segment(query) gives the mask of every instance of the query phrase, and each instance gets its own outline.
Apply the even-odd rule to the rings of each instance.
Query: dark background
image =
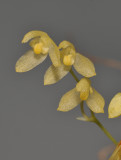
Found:
[[[78,107],[67,113],[57,112],[56,110],[60,99],[63,94],[75,86],[75,82],[70,75],[67,76],[57,84],[49,86],[43,86],[43,77],[46,70],[51,63],[49,58],[41,65],[29,72],[21,74],[15,73],[14,67],[17,60],[29,47],[20,43],[25,33],[31,30],[41,30],[47,32],[57,44],[66,39],[74,43],[77,50],[82,53],[104,58],[121,59],[121,0],[37,0],[22,0],[0,1],[0,2],[0,76],[1,74],[0,83],[0,160],[45,160],[49,159],[58,160],[74,160],[78,159],[89,160],[97,160],[97,152],[102,148],[113,143],[101,132],[101,131],[96,125],[84,122],[78,121],[74,118],[80,116],[80,111]],[[121,73],[120,71],[97,64],[96,67],[97,76],[92,79],[93,85],[105,98],[106,102],[105,109],[105,114],[98,114],[97,116],[100,120],[116,139],[119,141],[121,137],[121,117],[114,119],[108,119],[107,111],[110,100],[116,93],[121,91]]]

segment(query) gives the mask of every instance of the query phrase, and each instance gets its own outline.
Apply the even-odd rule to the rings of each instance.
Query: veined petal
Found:
[[[86,57],[78,53],[76,53],[75,63],[73,65],[75,69],[77,72],[85,77],[89,77],[87,78],[92,77],[96,75],[94,64]]]
[[[52,65],[48,68],[44,76],[44,85],[48,85],[53,84],[57,82],[62,79],[65,75],[67,75],[69,71],[71,68],[71,66],[66,66],[62,64],[60,67],[55,67]]]
[[[59,67],[61,65],[60,58],[60,53],[58,48],[54,42],[53,41],[49,48],[49,55],[52,62],[55,67]]]
[[[101,93],[98,93],[93,87],[93,93],[91,93],[86,101],[87,105],[93,112],[98,113],[104,113],[104,107],[105,103],[104,98],[99,94]]]
[[[27,51],[23,56],[21,56],[17,62],[15,68],[17,73],[18,72],[26,72],[32,69],[44,61],[47,56],[48,55],[44,55],[42,54],[38,55],[34,54],[33,50],[31,50]]]
[[[36,31],[31,31],[26,34],[25,35],[22,41],[22,43],[27,43],[30,39],[38,37],[45,36],[47,37],[48,36],[47,33],[41,31],[35,30]]]
[[[117,117],[121,115],[121,93],[117,93],[113,98],[110,103],[109,106],[108,110],[109,116],[109,118],[113,118]]]
[[[71,110],[75,108],[81,101],[80,97],[79,92],[76,91],[76,88],[75,88],[71,90],[70,91],[63,95],[60,101],[59,106],[57,110],[60,111],[66,112]]]

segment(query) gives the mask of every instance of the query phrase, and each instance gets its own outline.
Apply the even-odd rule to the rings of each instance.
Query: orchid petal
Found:
[[[70,66],[66,66],[62,64],[60,67],[55,67],[52,65],[48,68],[44,76],[44,85],[48,85],[53,84],[57,82],[63,78],[65,76],[66,76],[71,68]]]
[[[70,91],[63,95],[60,101],[59,106],[57,110],[60,111],[66,112],[71,110],[75,108],[81,101],[80,97],[79,92],[76,91],[76,88],[75,88],[71,90]]]
[[[31,50],[27,51],[23,56],[21,56],[17,62],[15,68],[17,73],[18,72],[26,72],[32,69],[41,63],[46,59],[47,55],[43,55],[43,54],[38,55],[34,54],[33,50]]]
[[[92,62],[86,57],[78,53],[76,53],[75,63],[73,65],[76,71],[80,74],[84,76],[90,78],[88,77],[92,77],[96,75],[95,68]]]
[[[93,87],[93,93],[91,93],[86,101],[87,105],[93,112],[98,113],[104,113],[104,107],[105,103],[104,98],[99,94],[101,93],[98,93]]]
[[[55,67],[59,67],[61,65],[60,58],[60,53],[58,48],[54,42],[50,45],[49,50],[49,55],[52,62]]]
[[[44,36],[48,37],[47,33],[41,31],[35,30],[36,31],[31,31],[26,34],[25,35],[22,41],[22,43],[26,43],[30,40],[34,38]]]
[[[109,116],[109,118],[113,118],[117,117],[121,115],[121,93],[117,93],[113,98],[110,103],[109,106],[108,110]]]

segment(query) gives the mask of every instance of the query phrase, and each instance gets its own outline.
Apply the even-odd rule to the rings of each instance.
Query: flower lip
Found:
[[[87,99],[89,95],[89,90],[85,90],[87,91],[80,92],[80,99],[83,101],[87,100]]]
[[[42,52],[43,44],[44,43],[39,42],[41,43],[36,43],[34,46],[34,53],[36,54],[40,54]]]
[[[61,60],[64,65],[69,66],[73,65],[75,61],[76,52],[75,51],[72,47],[68,46],[66,48],[62,48],[60,51],[61,56],[60,54],[61,58]]]
[[[63,61],[64,65],[70,66],[73,65],[74,61],[74,59],[72,55],[66,55],[63,57]]]
[[[90,91],[91,81],[87,78],[83,77],[85,78],[83,78],[77,83],[76,88],[77,92],[80,92],[80,96],[81,100],[85,101],[86,99],[87,101],[88,95],[89,97]]]

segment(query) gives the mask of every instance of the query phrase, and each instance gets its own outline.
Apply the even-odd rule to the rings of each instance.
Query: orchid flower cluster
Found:
[[[63,41],[57,46],[53,40],[49,37],[47,33],[40,31],[31,31],[26,34],[25,35],[21,43],[25,43],[29,42],[31,49],[29,50],[23,55],[19,58],[15,66],[16,72],[26,72],[31,70],[43,62],[47,57],[48,54],[52,63],[52,64],[47,70],[45,73],[44,78],[44,85],[50,85],[58,82],[59,81],[69,73],[71,73],[71,74],[77,82],[76,86],[62,96],[57,109],[59,111],[65,112],[69,111],[73,109],[80,104],[81,111],[83,117],[79,117],[76,119],[86,121],[95,122],[104,132],[116,145],[117,143],[109,133],[105,129],[97,119],[94,113],[104,113],[104,109],[105,101],[101,94],[97,91],[96,91],[91,82],[90,78],[97,75],[96,74],[94,64],[88,58],[81,54],[76,52],[76,50],[74,46],[71,42],[65,40]],[[121,115],[121,93],[119,93],[114,96],[109,105],[108,111],[109,115],[109,118],[113,118],[117,117]],[[87,116],[84,111],[83,104],[85,101],[86,103],[89,108],[91,115],[90,117]],[[82,75],[84,77],[79,80],[76,76],[73,71],[73,69],[78,73]]]

